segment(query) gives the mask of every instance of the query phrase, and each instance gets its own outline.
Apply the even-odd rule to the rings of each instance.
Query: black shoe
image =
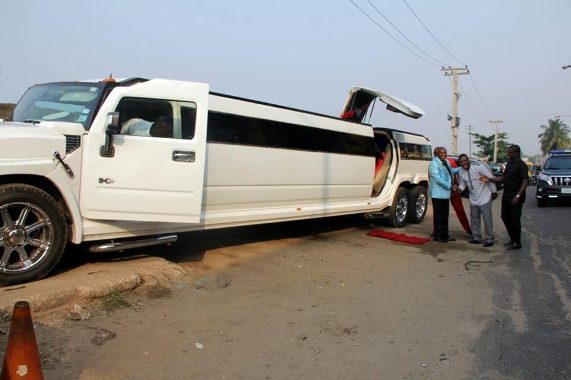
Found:
[[[517,250],[522,248],[522,245],[517,243],[515,243],[507,247],[507,250],[511,251],[512,250]]]
[[[510,240],[505,243],[504,244],[504,245],[506,248],[514,244],[515,243],[514,241],[510,239]]]
[[[492,242],[486,242],[481,246],[486,247],[490,247],[494,245],[494,243]]]
[[[433,238],[433,241],[437,242],[446,243],[449,241],[447,239],[437,238]]]
[[[468,243],[473,244],[481,244],[481,241],[474,239],[472,239],[468,241]]]
[[[456,239],[454,238],[448,237],[447,241],[456,241]]]

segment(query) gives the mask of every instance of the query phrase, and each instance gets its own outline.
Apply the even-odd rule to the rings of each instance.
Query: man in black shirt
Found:
[[[518,145],[511,145],[508,149],[508,162],[505,170],[502,176],[498,177],[481,177],[482,181],[503,182],[504,186],[502,201],[501,216],[510,238],[510,239],[505,245],[508,250],[522,249],[521,240],[521,217],[523,205],[525,201],[526,189],[529,182],[528,167],[520,157],[522,151]]]

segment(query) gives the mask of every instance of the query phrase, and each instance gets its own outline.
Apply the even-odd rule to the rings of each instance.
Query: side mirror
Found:
[[[107,114],[107,124],[106,133],[113,134],[117,134],[120,132],[119,117],[119,112],[111,112]]]
[[[100,155],[103,157],[114,157],[114,148],[112,144],[113,140],[112,136],[120,132],[119,117],[119,112],[111,112],[107,114],[107,126],[105,132],[106,133],[105,140],[105,144],[100,147]]]

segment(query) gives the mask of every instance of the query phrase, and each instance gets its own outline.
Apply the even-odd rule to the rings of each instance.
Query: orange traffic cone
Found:
[[[6,350],[0,375],[0,380],[11,380],[15,379],[24,380],[43,380],[43,374],[37,345],[34,330],[29,303],[25,301],[18,301],[14,306]]]

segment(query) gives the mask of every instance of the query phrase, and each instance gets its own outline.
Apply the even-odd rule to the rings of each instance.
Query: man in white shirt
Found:
[[[492,202],[497,196],[497,190],[495,184],[480,181],[480,177],[484,176],[489,177],[493,176],[488,166],[483,163],[475,163],[471,164],[467,154],[461,154],[459,157],[459,164],[462,168],[459,174],[459,183],[458,190],[462,191],[466,188],[469,188],[471,228],[472,232],[472,239],[468,242],[474,244],[479,244],[483,243],[483,247],[491,247],[494,243],[492,209]],[[486,236],[485,239],[482,239],[481,230],[481,220],[483,218]]]
[[[121,129],[120,134],[128,135],[143,136],[150,136],[150,130],[154,122],[149,121],[139,118],[132,118],[123,124]]]
[[[173,138],[173,128],[171,119],[168,117],[163,115],[158,117],[154,123],[140,118],[134,118],[129,120],[122,125],[120,134],[151,137],[156,137]]]

